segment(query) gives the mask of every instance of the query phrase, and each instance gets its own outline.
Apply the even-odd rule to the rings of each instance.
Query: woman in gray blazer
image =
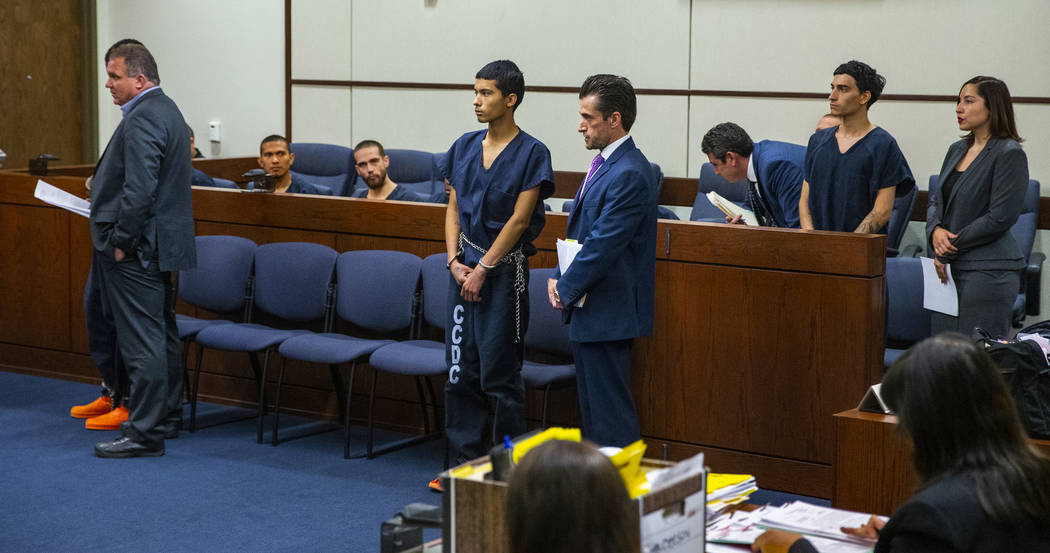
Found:
[[[959,128],[970,133],[949,148],[939,175],[939,187],[930,189],[926,231],[929,251],[935,252],[935,266],[942,282],[947,281],[949,264],[959,295],[959,315],[955,317],[936,312],[931,312],[931,330],[935,334],[949,329],[970,335],[975,327],[980,327],[994,336],[1007,337],[1014,304],[1020,285],[1020,270],[1024,265],[1024,256],[1009,230],[1020,214],[1029,178],[1027,158],[1020,145],[1021,139],[1016,129],[1011,98],[1006,83],[993,77],[977,76],[964,83],[960,91],[956,111]]]

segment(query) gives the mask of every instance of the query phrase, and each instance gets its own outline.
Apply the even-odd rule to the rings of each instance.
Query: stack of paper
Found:
[[[759,226],[757,219],[753,211],[744,208],[732,202],[714,191],[710,191],[706,195],[710,203],[722,211],[729,217],[741,216],[744,223],[753,226]]]
[[[761,525],[816,536],[865,545],[871,545],[873,541],[843,533],[840,527],[859,527],[867,523],[870,518],[869,514],[824,507],[796,501],[774,509],[768,509],[764,511],[759,522]]]
[[[707,544],[705,550],[709,553],[719,553],[750,552],[750,546],[766,529],[762,522],[763,517],[768,513],[780,509],[776,507],[763,507],[750,512],[737,511],[717,517],[708,524],[706,531]],[[808,535],[807,539],[819,553],[871,553],[874,544],[872,542],[856,543]]]
[[[743,474],[724,474],[712,473],[708,475],[707,496],[707,504],[709,513],[717,513],[729,506],[744,502],[758,489],[755,478],[751,475]]]

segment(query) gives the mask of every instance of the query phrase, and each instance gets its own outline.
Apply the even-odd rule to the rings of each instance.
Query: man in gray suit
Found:
[[[175,294],[170,272],[194,267],[196,263],[191,198],[192,169],[186,125],[178,108],[159,88],[160,81],[155,60],[143,45],[128,43],[111,50],[107,65],[107,84],[115,104],[121,106],[123,117],[94,171],[91,193],[91,228],[94,262],[102,267],[103,285],[114,316],[118,346],[131,383],[128,421],[121,426],[122,436],[114,441],[95,444],[95,454],[101,457],[163,456],[165,435],[175,435],[181,412],[181,384],[180,347],[174,311]]]

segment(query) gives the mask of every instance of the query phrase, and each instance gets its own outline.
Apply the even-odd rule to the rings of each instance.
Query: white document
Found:
[[[709,201],[716,207],[725,213],[727,216],[734,217],[741,214],[743,222],[752,226],[760,226],[753,211],[748,210],[730,201],[713,190],[706,195]]]
[[[958,316],[958,296],[956,286],[950,270],[950,265],[946,266],[948,282],[943,284],[939,278],[932,258],[922,257],[921,261],[923,272],[923,307],[928,310],[940,312],[952,316]]]
[[[842,541],[862,544],[870,546],[874,541],[846,534],[841,531],[840,527],[859,527],[868,522],[870,518],[868,514],[824,507],[797,501],[783,505],[776,509],[768,510],[762,515],[760,523],[765,526]]]
[[[582,244],[574,240],[564,240],[560,238],[556,240],[556,247],[558,258],[559,269],[561,274],[565,274],[573,261],[582,248]],[[586,294],[576,302],[576,307],[583,307],[586,298]]]
[[[53,186],[39,179],[35,191],[34,196],[44,202],[80,215],[86,218],[90,216],[90,206],[89,202]]]

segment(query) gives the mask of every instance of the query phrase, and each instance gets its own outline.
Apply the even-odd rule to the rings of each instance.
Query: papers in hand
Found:
[[[710,203],[725,213],[727,216],[734,217],[741,215],[744,223],[753,226],[760,226],[753,211],[748,210],[730,201],[713,190],[706,195]]]
[[[44,202],[67,210],[85,217],[90,217],[90,204],[85,200],[55,187],[39,179],[33,196]]]
[[[558,258],[559,269],[561,274],[565,274],[573,261],[582,248],[582,244],[574,240],[565,240],[560,238],[556,240],[556,247]],[[586,298],[586,294],[576,302],[576,307],[583,307]]]
[[[870,518],[868,514],[824,507],[796,501],[774,509],[765,509],[758,524],[769,527],[858,544],[869,545],[875,541],[841,532],[841,527],[859,527],[867,523]]]
[[[948,277],[948,283],[942,283],[938,275],[932,258],[922,257],[921,261],[923,273],[923,307],[928,310],[940,312],[952,316],[958,316],[958,296],[956,287],[949,265],[944,266]]]

